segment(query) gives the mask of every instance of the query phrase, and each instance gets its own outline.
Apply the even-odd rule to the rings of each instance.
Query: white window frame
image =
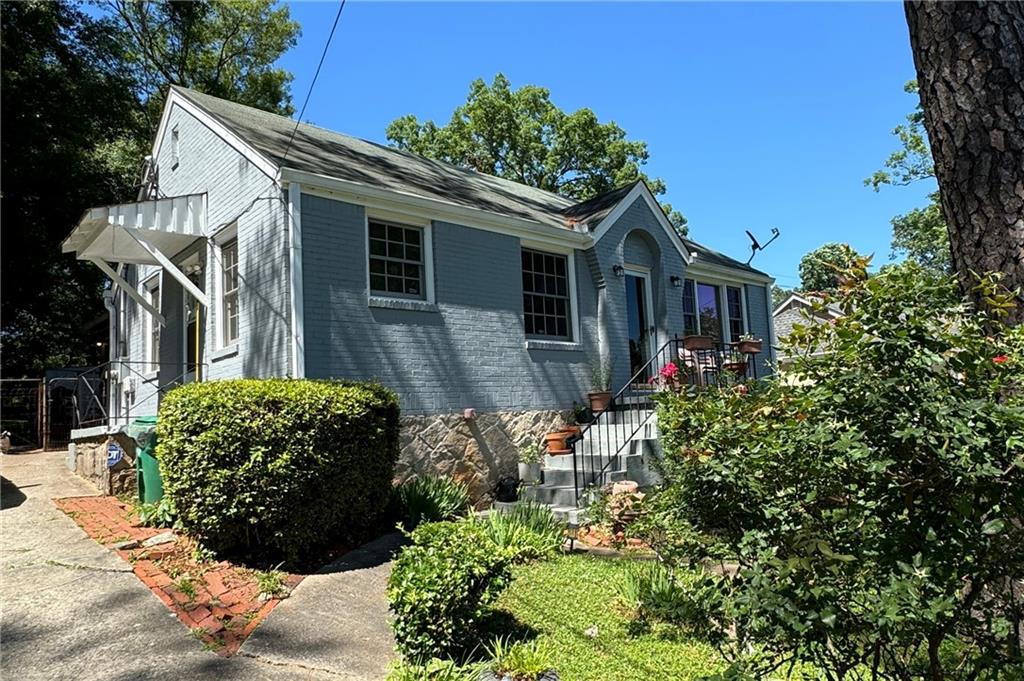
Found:
[[[567,265],[569,316],[569,324],[571,332],[570,340],[525,336],[525,312],[520,301],[520,318],[524,324],[523,329],[527,347],[534,345],[541,347],[554,347],[577,348],[580,344],[579,304],[575,258],[576,249],[569,247],[561,247],[546,243],[521,239],[517,270],[519,274],[519,297],[522,302],[523,295],[521,275],[522,271],[521,250],[527,249],[555,255],[561,255],[566,257]]]
[[[180,138],[178,125],[175,125],[171,131],[171,162],[172,170],[178,168],[180,161]]]
[[[432,305],[436,303],[434,279],[433,224],[431,220],[399,213],[376,210],[364,210],[364,258],[365,282],[368,301],[395,301],[399,303],[424,303]],[[422,232],[421,253],[424,294],[422,298],[390,295],[386,293],[373,292],[370,283],[370,234],[369,225],[371,221],[383,222],[403,227],[419,228]]]
[[[728,287],[738,288],[740,292],[741,312],[744,334],[749,333],[749,324],[747,311],[746,288],[744,283],[702,276],[689,276],[684,279],[694,282],[694,302],[696,313],[697,335],[703,335],[699,310],[697,306],[697,284],[703,284],[715,287],[719,310],[722,343],[736,343],[740,338],[733,338],[729,322],[728,299],[726,289]],[[681,291],[680,296],[685,292],[685,284]]]
[[[159,339],[155,345],[153,341],[154,334],[160,334],[160,323],[156,316],[145,310],[145,316],[143,346],[143,356],[145,364],[144,374],[149,375],[156,375],[159,371],[160,366],[159,349]],[[163,311],[161,300],[164,291],[162,269],[142,280],[140,287],[140,293],[158,310]],[[159,299],[153,296],[154,290],[159,291]]]
[[[241,275],[241,255],[242,251],[238,237],[237,222],[224,228],[211,239],[211,247],[213,251],[212,284],[214,299],[214,314],[212,319],[215,341],[215,347],[218,352],[236,348],[242,335],[241,316],[241,297],[240,293],[243,283]],[[238,291],[239,321],[238,338],[227,343],[224,332],[224,314],[225,316],[223,293],[223,258],[222,247],[234,240],[238,247]]]

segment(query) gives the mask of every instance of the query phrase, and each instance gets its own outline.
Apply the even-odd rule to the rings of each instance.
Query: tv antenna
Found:
[[[780,236],[780,231],[776,228],[771,228],[772,237],[762,245],[749,230],[745,230],[745,231],[751,242],[751,254],[745,264],[749,265],[756,253],[763,250],[771,243]]]

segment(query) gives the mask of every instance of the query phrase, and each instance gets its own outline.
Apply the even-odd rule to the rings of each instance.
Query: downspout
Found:
[[[305,378],[304,351],[304,309],[302,259],[301,204],[301,185],[293,180],[288,186],[287,215],[289,243],[291,322],[290,334],[291,340],[291,360],[292,378]]]

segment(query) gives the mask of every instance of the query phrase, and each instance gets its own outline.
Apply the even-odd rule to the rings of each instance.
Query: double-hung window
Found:
[[[523,248],[522,255],[523,303],[525,332],[528,338],[571,341],[572,334],[569,269],[567,256]]]
[[[368,222],[369,236],[369,285],[371,295],[417,299],[426,299],[425,272],[425,237],[424,228],[398,224],[370,218]]]
[[[237,237],[220,244],[221,268],[221,302],[220,306],[221,318],[221,345],[225,347],[237,343],[239,336],[239,254]]]
[[[739,287],[707,283],[691,279],[686,279],[683,288],[683,319],[684,335],[696,334],[709,336],[717,340],[737,341],[746,331],[742,291]]]

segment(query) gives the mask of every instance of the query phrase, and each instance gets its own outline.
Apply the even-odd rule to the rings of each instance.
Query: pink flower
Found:
[[[679,370],[677,365],[673,362],[669,362],[659,372],[661,376],[667,379],[672,379],[678,374]]]
[[[993,358],[992,361],[997,364],[1002,364],[1008,361],[1009,357],[1005,354],[1001,354]]]

